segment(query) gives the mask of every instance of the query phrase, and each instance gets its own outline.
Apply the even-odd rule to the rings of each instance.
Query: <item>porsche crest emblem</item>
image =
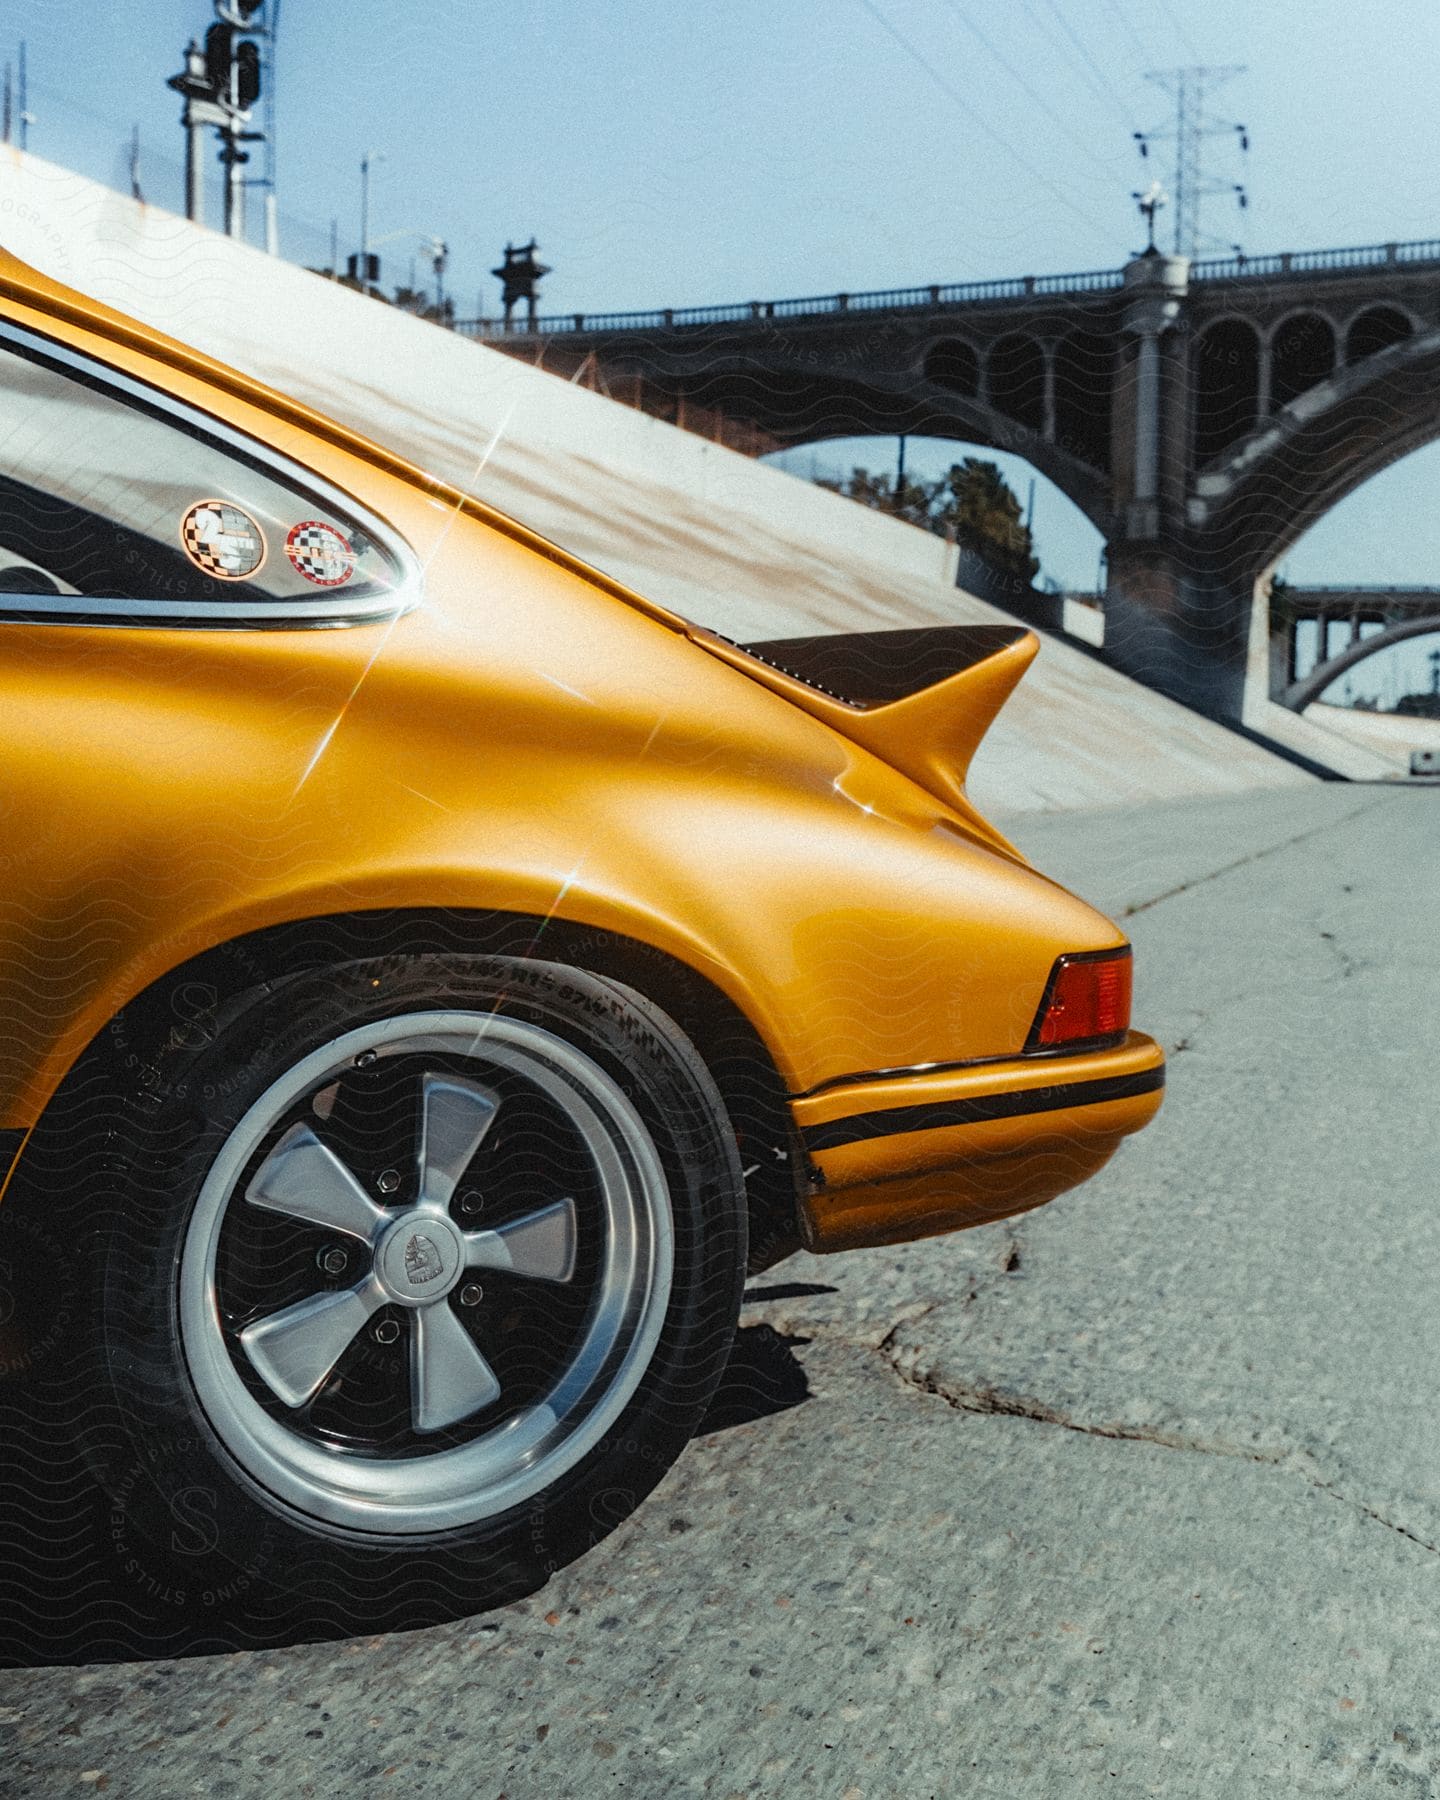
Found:
[[[423,1285],[444,1274],[443,1258],[431,1238],[416,1232],[409,1238],[404,1251],[404,1260],[406,1275],[410,1282],[416,1285]]]

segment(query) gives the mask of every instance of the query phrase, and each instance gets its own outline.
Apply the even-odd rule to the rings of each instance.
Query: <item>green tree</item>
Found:
[[[1030,530],[1023,521],[1021,503],[995,463],[968,456],[961,463],[952,465],[944,482],[940,484],[931,507],[931,528],[943,532],[952,527],[957,541],[1000,572],[1031,583],[1041,567],[1034,553]]]
[[[968,456],[939,481],[927,483],[906,476],[898,493],[890,474],[875,474],[856,466],[846,479],[819,483],[849,498],[944,536],[951,536],[1000,572],[1029,584],[1041,567],[1034,554],[1030,531],[1023,521],[1021,504],[996,464]]]

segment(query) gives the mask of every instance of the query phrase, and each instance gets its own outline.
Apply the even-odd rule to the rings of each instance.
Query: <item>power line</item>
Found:
[[[1198,62],[1202,60],[1202,55],[1187,31],[1182,20],[1172,9],[1167,0],[1156,0],[1159,8],[1169,20],[1188,53]]]
[[[1111,12],[1119,21],[1132,40],[1144,61],[1149,59],[1150,53],[1133,22],[1120,4],[1120,0],[1105,0],[1105,3]]]
[[[1084,77],[1094,95],[1105,105],[1113,105],[1113,97],[1097,83],[1088,69],[1075,61],[1073,55],[1061,45],[1060,50],[1066,61]],[[1021,5],[1038,33],[1043,37],[1048,37],[1053,46],[1055,41],[1048,26],[1044,24],[1028,0],[1020,0]]]
[[[1080,57],[1098,94],[1108,104],[1113,105],[1127,127],[1133,129],[1134,122],[1128,108],[1120,98],[1104,71],[1098,64],[1083,41],[1075,32],[1057,4],[1057,0],[1044,0],[1045,4]],[[1025,0],[1027,10],[1031,9]]]
[[[990,40],[977,23],[962,10],[958,0],[944,0],[945,4],[958,20],[975,36],[990,55],[1020,87],[1034,105],[1049,117],[1098,169],[1108,177],[1111,171],[1096,154],[1090,144],[1073,131],[1063,117]]]
[[[1065,207],[1093,229],[1108,233],[1105,228],[1087,214],[981,115],[973,112],[959,91],[935,69],[922,52],[879,11],[873,0],[858,0],[860,4],[927,74],[932,81],[965,115],[1020,164],[1033,179]]]

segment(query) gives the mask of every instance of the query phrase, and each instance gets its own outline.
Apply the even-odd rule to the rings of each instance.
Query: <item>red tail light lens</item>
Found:
[[[1030,1052],[1061,1047],[1094,1046],[1119,1039],[1129,1028],[1133,964],[1129,945],[1118,950],[1061,955],[1056,961],[1025,1050]]]

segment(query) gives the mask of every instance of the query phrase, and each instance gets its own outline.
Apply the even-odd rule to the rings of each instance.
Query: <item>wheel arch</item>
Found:
[[[174,1032],[194,1031],[244,993],[330,963],[393,955],[468,954],[540,959],[580,968],[633,989],[672,1018],[691,1041],[715,1082],[738,1137],[746,1170],[752,1269],[764,1268],[799,1247],[796,1207],[798,1142],[793,1132],[786,1087],[761,1034],[735,1002],[708,977],[669,952],[634,937],[567,919],[474,909],[410,907],[325,914],[263,926],[204,948],[168,969],[130,997],[100,1028],[75,1058],[10,1166],[13,1176],[57,1121],[62,1132],[73,1107],[103,1105],[117,1084],[145,1083],[148,1056]]]

